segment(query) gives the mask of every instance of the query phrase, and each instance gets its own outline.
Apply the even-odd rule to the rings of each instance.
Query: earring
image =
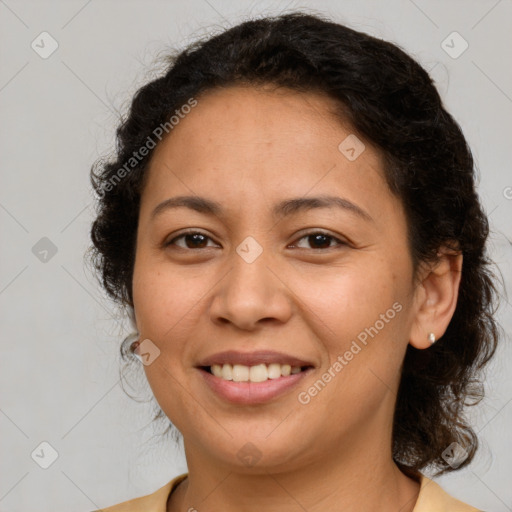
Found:
[[[134,332],[125,337],[124,341],[123,339],[123,343],[124,347],[129,347],[128,350],[133,354],[136,349],[140,343],[139,338],[139,334],[138,332]]]
[[[436,338],[434,333],[432,332],[431,331],[428,335],[428,340],[432,346],[436,341]]]

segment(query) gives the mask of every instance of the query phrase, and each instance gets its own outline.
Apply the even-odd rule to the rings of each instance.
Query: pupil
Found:
[[[191,238],[193,240],[192,243],[193,246],[196,247],[200,246],[202,242],[204,245],[204,235],[198,234],[194,234],[192,235],[188,235],[190,241]]]
[[[310,240],[312,237],[313,241],[312,245],[315,246],[322,245],[320,246],[325,246],[329,247],[330,245],[329,240],[329,236],[321,234],[318,234],[314,235],[310,235]],[[323,245],[322,242],[322,238],[325,243]]]

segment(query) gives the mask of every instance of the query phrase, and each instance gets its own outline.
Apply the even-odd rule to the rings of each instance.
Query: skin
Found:
[[[141,200],[133,284],[134,309],[141,340],[150,339],[161,352],[144,370],[158,403],[183,436],[189,476],[168,499],[168,511],[284,511],[412,511],[420,485],[402,473],[392,461],[391,443],[392,420],[402,361],[408,344],[427,350],[429,331],[441,338],[455,310],[463,256],[441,251],[438,265],[422,268],[416,282],[406,239],[406,218],[400,201],[386,186],[379,152],[365,140],[365,149],[355,161],[349,161],[337,146],[354,130],[334,116],[332,100],[319,94],[239,86],[206,92],[191,111],[154,150]],[[218,397],[204,383],[196,366],[201,359],[229,348],[247,352],[263,349],[278,350],[312,362],[315,368],[299,387],[266,404],[237,406]],[[362,331],[371,326],[397,302],[403,307],[307,405],[299,402],[297,396],[319,379]],[[274,204],[285,199],[324,195],[344,197],[358,206],[372,218],[368,221],[343,208],[316,208],[281,218],[271,212]],[[161,201],[180,195],[202,196],[221,203],[224,213],[210,216],[181,206],[150,215]],[[235,250],[250,235],[264,250],[256,260],[248,264]],[[260,460],[249,468],[236,455],[248,441],[256,446]],[[207,236],[194,244],[193,236],[177,238],[189,227]],[[325,231],[330,237],[317,242],[305,236]]]

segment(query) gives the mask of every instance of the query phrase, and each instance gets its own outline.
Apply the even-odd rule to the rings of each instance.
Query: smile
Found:
[[[296,387],[300,381],[315,368],[308,366],[302,367],[273,363],[268,365],[262,364],[250,367],[237,364],[212,365],[211,367],[199,367],[200,374],[210,390],[218,397],[229,402],[240,405],[250,405],[263,404],[276,399]]]
[[[293,366],[286,364],[273,363],[271,364],[260,364],[253,366],[249,366],[238,364],[233,365],[229,364],[222,364],[224,365],[215,364],[209,367],[209,371],[215,376],[227,381],[242,382],[263,382],[269,380],[279,379],[281,377],[286,377],[292,374],[300,373],[305,367]]]

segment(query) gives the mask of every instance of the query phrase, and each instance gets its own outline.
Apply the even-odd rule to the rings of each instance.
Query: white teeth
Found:
[[[286,364],[281,366],[281,375],[284,376],[289,376],[291,372],[291,366]]]
[[[247,379],[251,382],[262,382],[267,380],[268,378],[268,370],[266,365],[265,364],[261,364],[259,365],[250,367],[249,374],[249,379]]]
[[[211,368],[211,373],[217,377],[222,377],[223,375],[223,371],[222,366],[218,365],[212,365]],[[227,366],[226,364],[225,366]],[[225,376],[227,377],[227,375]],[[229,379],[225,379],[227,380]]]
[[[221,374],[220,376],[225,380],[233,380],[232,370],[233,370],[232,366],[230,364],[226,364],[222,366],[221,370]]]
[[[280,377],[281,377],[281,365],[279,364],[274,363],[269,365],[268,366],[268,378],[271,379],[276,379]]]
[[[247,382],[249,379],[249,367],[237,364],[235,364],[232,371],[233,381],[238,382]]]
[[[229,381],[230,380],[237,382],[263,382],[269,379],[277,379],[283,376],[300,373],[301,367],[293,367],[287,364],[282,365],[277,363],[273,363],[268,365],[262,364],[250,367],[238,364],[233,365],[227,364],[221,365],[215,364],[211,366],[211,373],[215,376]]]

